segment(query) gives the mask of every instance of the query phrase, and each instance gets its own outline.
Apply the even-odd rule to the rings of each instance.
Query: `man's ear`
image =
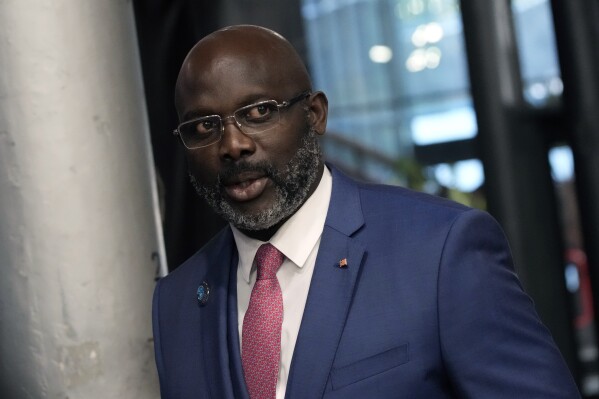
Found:
[[[311,128],[319,135],[324,135],[326,130],[328,111],[328,100],[325,94],[321,91],[316,91],[311,94],[307,100],[308,112],[308,122]]]

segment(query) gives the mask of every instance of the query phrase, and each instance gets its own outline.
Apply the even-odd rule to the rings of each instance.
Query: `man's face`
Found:
[[[224,133],[219,143],[186,152],[191,180],[199,194],[222,216],[240,229],[254,231],[266,230],[291,216],[313,191],[322,170],[319,143],[308,122],[310,98],[280,111],[280,123],[273,129],[252,136],[242,133],[230,118],[224,122]],[[289,85],[281,84],[285,79],[280,70],[274,70],[266,64],[258,65],[243,57],[221,58],[216,62],[204,63],[189,85],[182,85],[179,89],[179,113],[182,121],[189,119],[189,115],[198,116],[213,115],[228,116],[241,107],[260,101],[275,99],[280,103],[293,97],[303,90],[296,91]]]
[[[213,209],[227,220],[240,229],[254,231],[265,230],[290,217],[309,196],[311,187],[318,177],[321,156],[320,147],[314,132],[310,130],[304,137],[300,146],[295,154],[286,164],[283,168],[276,167],[273,162],[243,162],[225,169],[218,177],[217,184],[201,184],[190,171],[191,182],[200,196],[204,198]],[[235,200],[230,199],[238,194],[247,198],[246,190],[250,192],[249,196],[253,196],[255,191],[262,192],[256,194],[256,198],[261,197],[263,191],[274,190],[272,200],[264,208],[251,211],[247,209],[237,208]],[[228,186],[225,182],[230,181],[242,180],[237,176],[252,175],[264,176],[265,180],[271,184],[244,182],[240,185],[248,187],[241,188]]]

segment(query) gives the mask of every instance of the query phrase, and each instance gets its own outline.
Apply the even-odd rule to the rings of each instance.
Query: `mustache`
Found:
[[[218,174],[216,185],[220,188],[222,188],[225,182],[233,180],[234,178],[243,173],[250,172],[258,172],[266,177],[274,180],[278,180],[278,174],[275,167],[270,163],[265,161],[253,162],[242,161],[228,166]]]

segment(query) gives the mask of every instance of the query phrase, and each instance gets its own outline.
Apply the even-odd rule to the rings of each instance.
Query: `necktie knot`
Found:
[[[257,280],[270,279],[275,279],[277,271],[283,262],[284,256],[281,252],[270,243],[265,243],[258,250],[255,258],[257,266]]]

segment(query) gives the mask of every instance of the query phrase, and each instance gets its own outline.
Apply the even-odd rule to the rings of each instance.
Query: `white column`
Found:
[[[92,399],[97,398],[158,398],[151,336],[151,298],[158,261],[165,265],[154,175],[132,6],[129,0],[0,0],[0,398]]]

